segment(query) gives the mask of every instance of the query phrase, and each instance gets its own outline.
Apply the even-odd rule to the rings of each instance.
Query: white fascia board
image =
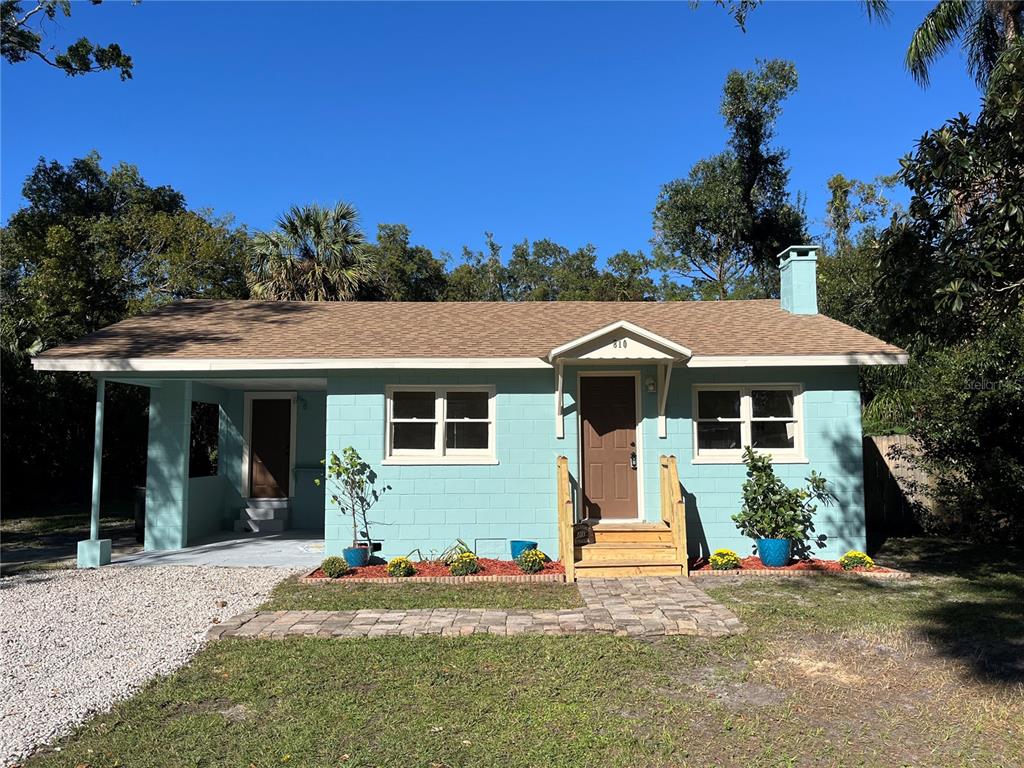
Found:
[[[627,321],[618,321],[552,349],[548,356],[548,360],[553,360],[580,346],[616,331],[623,330],[633,333],[648,341],[672,351],[683,357],[689,357],[693,354],[689,349],[665,338]]]
[[[694,368],[749,367],[836,366],[885,365],[902,365],[907,363],[909,356],[905,353],[857,353],[841,355],[772,355],[748,356],[696,356],[690,359],[687,365]]]
[[[468,369],[552,369],[552,364],[541,358],[315,358],[289,359],[279,358],[259,359],[255,358],[203,359],[168,358],[64,358],[34,357],[32,363],[35,370],[104,373],[163,372],[272,371],[319,370]],[[696,368],[882,365],[907,364],[908,354],[878,353],[872,354],[827,355],[693,356],[685,365]]]
[[[214,359],[156,358],[59,358],[37,357],[32,360],[34,369],[42,371],[133,372],[180,372],[334,370],[415,369],[550,369],[551,365],[540,358],[341,358],[266,359],[246,358]]]

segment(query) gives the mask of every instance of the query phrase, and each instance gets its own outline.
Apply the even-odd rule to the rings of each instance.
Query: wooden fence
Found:
[[[913,438],[905,435],[887,435],[883,436],[863,436],[863,447],[865,487],[865,513],[869,543],[879,543],[889,536],[913,534],[919,531],[914,510],[917,505],[928,506],[928,499],[922,491],[930,486],[930,479],[927,473],[913,467],[905,456],[916,452],[917,444]]]

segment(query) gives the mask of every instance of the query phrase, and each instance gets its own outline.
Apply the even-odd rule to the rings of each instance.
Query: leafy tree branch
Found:
[[[40,0],[26,12],[20,0],[1,0],[0,5],[0,55],[11,64],[24,62],[34,58],[73,77],[90,73],[112,70],[118,70],[122,81],[132,78],[133,59],[122,50],[119,44],[97,45],[84,36],[67,46],[62,52],[51,46],[45,47],[46,25],[56,21],[59,14],[67,18],[71,18],[72,0]],[[99,5],[102,0],[90,0],[92,5]]]

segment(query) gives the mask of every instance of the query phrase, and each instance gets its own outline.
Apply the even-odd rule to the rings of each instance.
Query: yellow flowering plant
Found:
[[[463,576],[473,574],[481,570],[476,555],[472,552],[463,552],[453,559],[449,567],[451,575],[456,576]]]
[[[395,557],[388,562],[387,569],[389,576],[396,577],[409,577],[414,575],[416,571],[411,561],[406,557]]]
[[[718,549],[710,556],[709,561],[710,565],[713,570],[725,570],[738,569],[740,566],[740,558],[734,551],[727,549]]]
[[[542,570],[547,559],[546,555],[541,551],[537,549],[529,549],[522,552],[516,560],[517,565],[524,573],[531,574],[536,573]]]
[[[855,550],[851,550],[842,556],[839,561],[840,564],[844,570],[852,570],[858,567],[862,567],[869,570],[875,567],[873,559],[863,552]]]

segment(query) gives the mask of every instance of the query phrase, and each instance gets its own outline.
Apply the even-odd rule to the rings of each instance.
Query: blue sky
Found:
[[[65,43],[85,33],[96,42],[118,41],[135,59],[134,79],[123,83],[112,72],[71,79],[39,63],[2,64],[0,214],[5,221],[22,202],[20,186],[40,155],[65,162],[96,149],[107,163],[134,162],[150,184],[170,184],[184,193],[191,207],[210,207],[254,228],[267,228],[290,204],[347,200],[356,204],[371,235],[379,222],[406,222],[416,243],[458,254],[463,243],[482,248],[485,230],[502,243],[547,237],[572,247],[594,242],[603,258],[620,249],[649,248],[652,211],[661,183],[685,174],[695,161],[722,149],[726,136],[718,110],[723,81],[729,70],[751,68],[757,58],[783,57],[796,62],[800,91],[786,104],[776,140],[791,151],[791,191],[805,194],[813,230],[820,229],[828,177],[837,172],[862,179],[893,171],[920,134],[959,112],[977,113],[979,95],[956,51],[937,64],[929,90],[918,87],[901,66],[909,35],[931,3],[896,3],[890,25],[868,24],[859,3],[769,3],[752,14],[743,35],[724,11],[707,4],[695,11],[687,3],[623,4],[479,4],[193,3],[147,0],[138,6],[109,1],[98,8],[76,2],[73,16],[56,31]]]

